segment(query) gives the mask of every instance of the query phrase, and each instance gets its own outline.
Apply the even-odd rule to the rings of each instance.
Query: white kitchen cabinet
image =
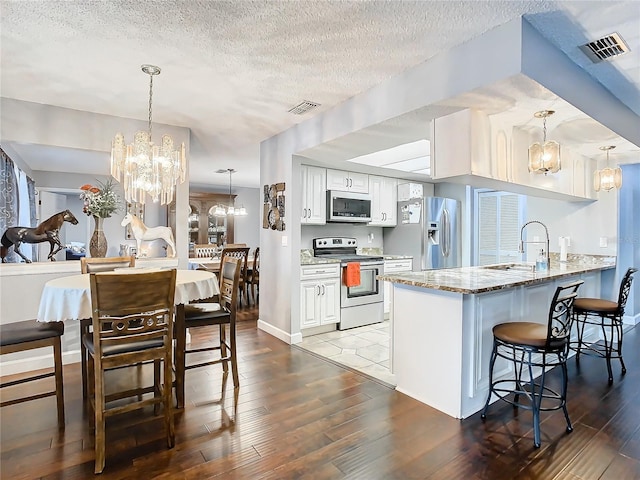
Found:
[[[323,325],[340,323],[340,264],[331,265],[306,265],[301,267],[300,308],[300,330]]]
[[[384,265],[384,274],[392,274],[400,272],[412,272],[412,258],[407,258],[405,259],[401,259],[385,260]],[[389,282],[383,282],[384,294],[384,317],[388,319],[391,309],[391,298],[392,284]]]
[[[360,193],[369,193],[369,179],[367,174],[337,170],[327,169],[326,174],[326,189],[329,190],[346,191]]]
[[[302,165],[301,170],[302,197],[301,216],[301,223],[306,224],[311,224],[322,225],[326,224],[326,169],[312,166]]]
[[[396,226],[397,222],[397,179],[386,177],[369,175],[369,192],[371,196],[371,219],[370,226]]]

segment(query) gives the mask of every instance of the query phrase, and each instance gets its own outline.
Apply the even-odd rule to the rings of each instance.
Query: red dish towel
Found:
[[[350,287],[354,287],[359,286],[361,282],[360,273],[360,262],[351,262],[346,265],[344,270],[343,281],[345,286]]]

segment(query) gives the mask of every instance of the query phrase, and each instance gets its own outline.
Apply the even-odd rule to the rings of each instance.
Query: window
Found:
[[[476,265],[482,265],[521,261],[523,255],[518,252],[521,226],[523,222],[525,201],[525,197],[513,193],[492,191],[478,191],[476,206]]]

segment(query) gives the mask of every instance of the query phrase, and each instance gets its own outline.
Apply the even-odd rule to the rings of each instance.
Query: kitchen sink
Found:
[[[481,268],[493,270],[507,271],[511,270],[516,271],[522,271],[535,272],[535,265],[531,264],[513,263],[508,264],[501,264],[484,266]]]

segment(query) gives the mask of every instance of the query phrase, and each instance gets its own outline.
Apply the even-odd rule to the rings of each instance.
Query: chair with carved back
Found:
[[[248,247],[227,247],[223,249],[221,256],[221,266],[226,256],[230,256],[241,260],[241,269],[239,283],[240,296],[239,297],[239,305],[242,306],[243,298],[248,306],[249,305],[247,281],[248,275],[248,260],[250,248]]]
[[[177,395],[179,409],[184,405],[184,378],[186,370],[222,363],[225,377],[228,373],[228,364],[231,364],[232,375],[235,388],[239,387],[236,346],[236,326],[237,300],[241,270],[242,259],[227,255],[222,262],[219,277],[219,303],[208,301],[191,303],[184,305],[185,328],[191,329],[201,327],[219,325],[219,342],[213,346],[187,350],[186,346],[176,345],[176,377],[183,380],[177,383]],[[186,354],[206,352],[208,351],[220,351],[220,358],[209,360],[186,366]],[[229,335],[227,338],[227,324],[229,328]]]
[[[135,267],[135,256],[124,256],[122,257],[84,257],[80,259],[81,273],[84,274],[108,271],[113,271],[120,268],[131,268]],[[86,398],[88,393],[87,364],[87,353],[83,343],[81,341],[81,370],[82,380],[83,398]],[[81,338],[86,333],[90,333],[92,319],[80,319],[80,331]]]
[[[105,465],[105,418],[111,416],[132,411],[153,405],[155,413],[163,405],[167,445],[172,448],[175,442],[172,397],[172,375],[173,323],[176,277],[176,269],[139,273],[102,272],[90,275],[93,332],[84,335],[82,340],[89,354],[90,397],[95,419],[95,473],[101,473]],[[154,365],[153,386],[135,388],[110,395],[106,395],[104,376],[105,370],[150,362]],[[137,401],[109,405],[112,401],[138,396]],[[150,398],[140,397],[141,393],[154,393]],[[164,368],[161,377],[161,364]]]
[[[194,258],[211,258],[215,256],[218,251],[217,244],[196,244],[194,247]]]
[[[254,252],[253,263],[250,272],[248,284],[248,287],[250,290],[254,300],[254,304],[257,305],[258,303],[259,287],[259,271],[260,267],[259,260],[260,249],[261,248],[257,247]]]

